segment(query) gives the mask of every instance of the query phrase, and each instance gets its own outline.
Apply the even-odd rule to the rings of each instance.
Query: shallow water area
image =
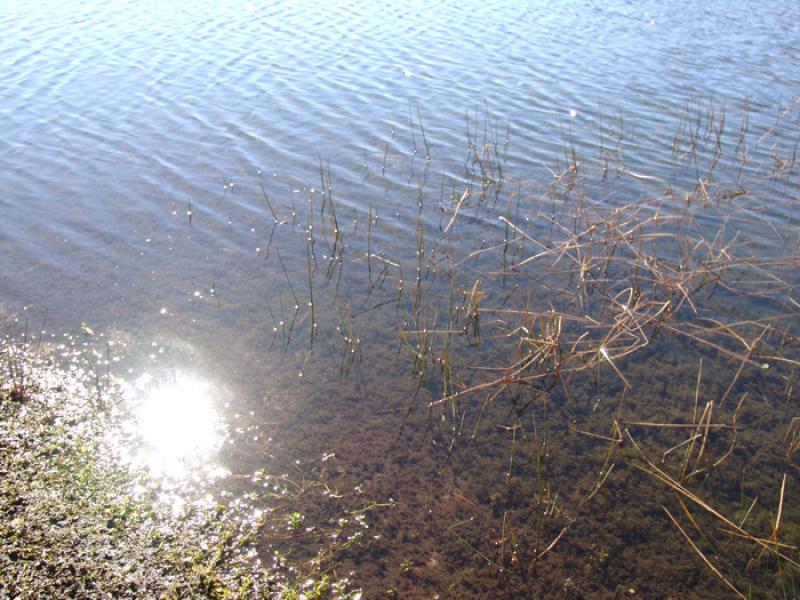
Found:
[[[765,593],[796,593],[798,410],[796,390],[798,300],[798,142],[800,138],[800,11],[794,2],[635,3],[537,2],[521,7],[490,1],[386,6],[322,3],[229,2],[166,6],[159,2],[45,2],[16,11],[0,7],[0,52],[9,80],[0,95],[5,127],[0,153],[8,168],[0,172],[0,318],[14,340],[86,361],[99,393],[118,378],[124,391],[125,437],[115,442],[131,467],[153,477],[169,497],[239,508],[259,524],[254,551],[265,564],[319,558],[326,574],[350,573],[368,597],[585,597],[613,595],[720,597],[752,584]],[[655,548],[669,553],[668,565],[658,564]]]

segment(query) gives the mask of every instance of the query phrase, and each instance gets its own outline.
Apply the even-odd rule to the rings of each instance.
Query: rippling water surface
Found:
[[[296,290],[305,303],[307,293],[305,245],[290,241],[273,227],[274,215],[288,227],[306,226],[307,203],[315,188],[333,186],[339,226],[345,235],[363,239],[373,212],[372,252],[414,253],[419,231],[417,212],[425,229],[446,226],[452,210],[443,217],[428,210],[456,186],[460,194],[468,145],[471,139],[499,139],[507,178],[546,187],[574,147],[584,165],[601,168],[603,157],[613,148],[628,175],[615,193],[602,198],[611,203],[685,184],[672,152],[676,139],[697,114],[726,114],[732,139],[747,116],[747,140],[754,158],[769,166],[776,152],[788,161],[800,129],[800,3],[780,2],[42,2],[0,6],[0,316],[19,329],[25,323],[45,337],[80,330],[82,323],[111,341],[109,355],[119,353],[122,374],[132,380],[167,370],[166,382],[152,394],[143,417],[150,433],[171,436],[153,412],[152,397],[186,403],[185,394],[168,394],[170,382],[188,372],[238,439],[224,457],[231,471],[259,468],[277,455],[317,458],[337,447],[343,471],[382,483],[375,494],[405,494],[411,508],[404,520],[425,512],[435,493],[423,486],[413,498],[416,478],[433,476],[437,462],[385,464],[368,428],[397,431],[409,391],[399,384],[358,378],[340,382],[341,350],[322,335],[310,361],[306,339],[284,342]],[[766,217],[781,225],[798,223],[796,182],[776,178]],[[303,310],[296,334],[317,320],[321,332],[348,321],[341,308],[309,317]],[[390,362],[398,341],[376,320],[363,328],[394,345],[386,356],[372,354],[358,359],[372,365]],[[432,554],[419,562],[434,573],[447,555]],[[480,238],[483,224],[478,214],[463,234]],[[168,449],[198,448],[192,439],[175,438]],[[335,271],[317,297],[335,297]],[[164,410],[163,419],[179,422],[185,406]],[[365,569],[375,581],[390,576],[374,565]],[[193,411],[197,420],[210,409],[205,404]],[[425,212],[418,209],[418,196],[426,195]],[[452,535],[448,541],[461,551],[465,547]],[[413,545],[419,533],[402,534]],[[353,315],[366,306],[347,306]]]
[[[763,127],[795,99],[798,87],[798,17],[796,4],[720,2],[665,7],[657,3],[536,2],[524,8],[491,3],[378,6],[292,3],[288,5],[230,2],[165,7],[161,2],[42,3],[2,13],[4,82],[0,97],[4,126],[2,187],[3,303],[8,312],[25,305],[48,311],[52,323],[81,319],[104,323],[137,323],[154,318],[162,304],[184,304],[192,282],[205,291],[221,252],[251,254],[259,240],[249,229],[264,217],[257,184],[261,178],[281,204],[301,184],[314,185],[320,157],[349,183],[364,178],[363,160],[379,163],[386,144],[397,152],[409,150],[409,105],[415,121],[419,107],[435,159],[460,161],[464,143],[464,113],[484,105],[510,125],[512,161],[526,174],[539,177],[562,149],[567,134],[583,147],[599,145],[601,116],[613,124],[620,117],[637,142],[628,147],[630,163],[652,173],[648,160],[672,141],[680,113],[691,104],[714,99],[734,114],[747,101]],[[363,215],[374,191],[365,186],[361,194],[343,200]],[[191,203],[195,231],[189,230],[186,215]]]

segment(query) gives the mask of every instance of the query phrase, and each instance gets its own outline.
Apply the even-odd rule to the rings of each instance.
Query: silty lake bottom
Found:
[[[480,6],[326,11],[310,6],[269,10],[249,4],[135,11],[117,2],[75,13],[66,3],[3,19],[13,33],[0,42],[12,84],[0,92],[6,124],[0,224],[0,306],[5,332],[1,379],[0,594],[12,597],[487,597],[797,597],[798,503],[798,193],[797,6],[719,2],[714,7],[537,3],[523,12],[484,1]]]
[[[468,117],[460,175],[434,175],[419,122],[415,152],[366,160],[361,184],[396,196],[397,213],[386,219],[372,203],[362,218],[347,208],[327,162],[289,206],[275,202],[266,184],[251,185],[262,204],[250,228],[261,244],[254,252],[223,255],[207,284],[187,295],[186,308],[161,308],[158,317],[173,321],[133,335],[84,323],[75,335],[55,337],[22,313],[8,318],[3,407],[13,415],[49,406],[66,432],[78,422],[108,460],[124,466],[83,465],[82,478],[95,469],[111,469],[127,486],[140,468],[151,474],[126,501],[162,507],[139,524],[190,535],[177,570],[215,572],[182,593],[214,596],[227,587],[247,596],[291,593],[413,597],[639,596],[644,597],[795,597],[798,541],[796,487],[800,433],[795,385],[798,360],[797,223],[772,215],[797,189],[794,156],[756,161],[743,124],[721,128],[722,111],[703,104],[671,141],[669,181],[625,167],[622,134],[597,159],[584,163],[568,140],[544,181],[513,178],[506,164],[509,141],[501,120],[482,111]],[[196,348],[213,348],[214,332],[203,323],[236,318],[246,310],[252,325],[210,357]],[[6,486],[5,519],[18,519],[38,501]],[[60,582],[63,555],[28,563]],[[203,235],[201,220],[182,211],[186,244]],[[129,568],[130,594],[146,592],[145,566]],[[17,531],[15,557],[3,566],[20,571],[26,537]],[[91,595],[91,577],[79,569],[74,589]],[[107,520],[108,533],[139,522],[117,516]],[[109,440],[97,418],[115,433]],[[60,361],[64,376],[52,375]]]

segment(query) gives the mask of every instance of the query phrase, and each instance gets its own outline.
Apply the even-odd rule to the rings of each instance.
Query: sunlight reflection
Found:
[[[152,473],[183,479],[206,479],[214,476],[213,459],[223,440],[220,421],[216,409],[217,390],[207,381],[188,373],[177,371],[163,377],[155,377],[149,374],[141,376],[134,384],[134,421],[135,433],[142,442],[136,453],[135,461],[148,467]]]

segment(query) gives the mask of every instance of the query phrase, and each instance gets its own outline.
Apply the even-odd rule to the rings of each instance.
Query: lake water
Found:
[[[11,333],[27,330],[55,343],[66,334],[98,339],[113,367],[144,399],[143,425],[153,437],[147,455],[177,478],[181,467],[201,481],[194,455],[234,473],[324,467],[338,483],[381,503],[390,497],[396,507],[374,518],[382,539],[365,554],[347,558],[371,596],[393,587],[404,597],[522,593],[525,588],[578,596],[632,589],[651,595],[720,593],[721,585],[685,546],[680,583],[652,577],[628,553],[651,548],[662,538],[612,533],[611,540],[575,525],[552,561],[509,581],[495,574],[512,543],[533,556],[548,544],[511,540],[509,530],[554,540],[560,526],[546,533],[528,513],[527,488],[540,472],[523,465],[518,487],[511,491],[508,443],[518,430],[532,445],[537,424],[501,424],[485,435],[481,448],[450,448],[452,425],[431,425],[426,408],[442,391],[425,383],[419,392],[399,330],[408,319],[444,325],[451,280],[440,261],[492,246],[519,197],[539,199],[571,163],[599,175],[585,190],[601,206],[615,206],[674,191],[692,191],[702,171],[687,158],[692,129],[707,142],[698,162],[706,165],[715,130],[725,116],[725,151],[740,158],[739,138],[748,146],[747,160],[726,162],[727,194],[749,176],[760,182],[751,206],[767,228],[750,227],[753,246],[774,257],[797,251],[785,242],[800,223],[795,157],[800,121],[800,3],[719,1],[703,3],[542,1],[520,6],[495,2],[322,3],[198,2],[39,2],[0,6],[2,85],[0,89],[0,315]],[[428,315],[392,308],[413,302],[416,257],[422,247],[431,296]],[[567,503],[579,448],[568,459],[553,462],[553,483]],[[573,509],[602,516],[640,510],[635,497]],[[478,257],[455,286],[491,279],[492,265]],[[526,227],[548,229],[538,209],[523,210]],[[400,300],[393,263],[407,265]],[[488,342],[484,357],[488,364],[503,350]],[[502,293],[489,289],[486,296],[501,307]],[[708,219],[709,231],[718,226],[724,213]],[[478,360],[464,349],[463,368]],[[214,427],[225,430],[228,442],[218,442]],[[695,570],[706,583],[689,582]],[[797,517],[797,500],[786,510]]]

